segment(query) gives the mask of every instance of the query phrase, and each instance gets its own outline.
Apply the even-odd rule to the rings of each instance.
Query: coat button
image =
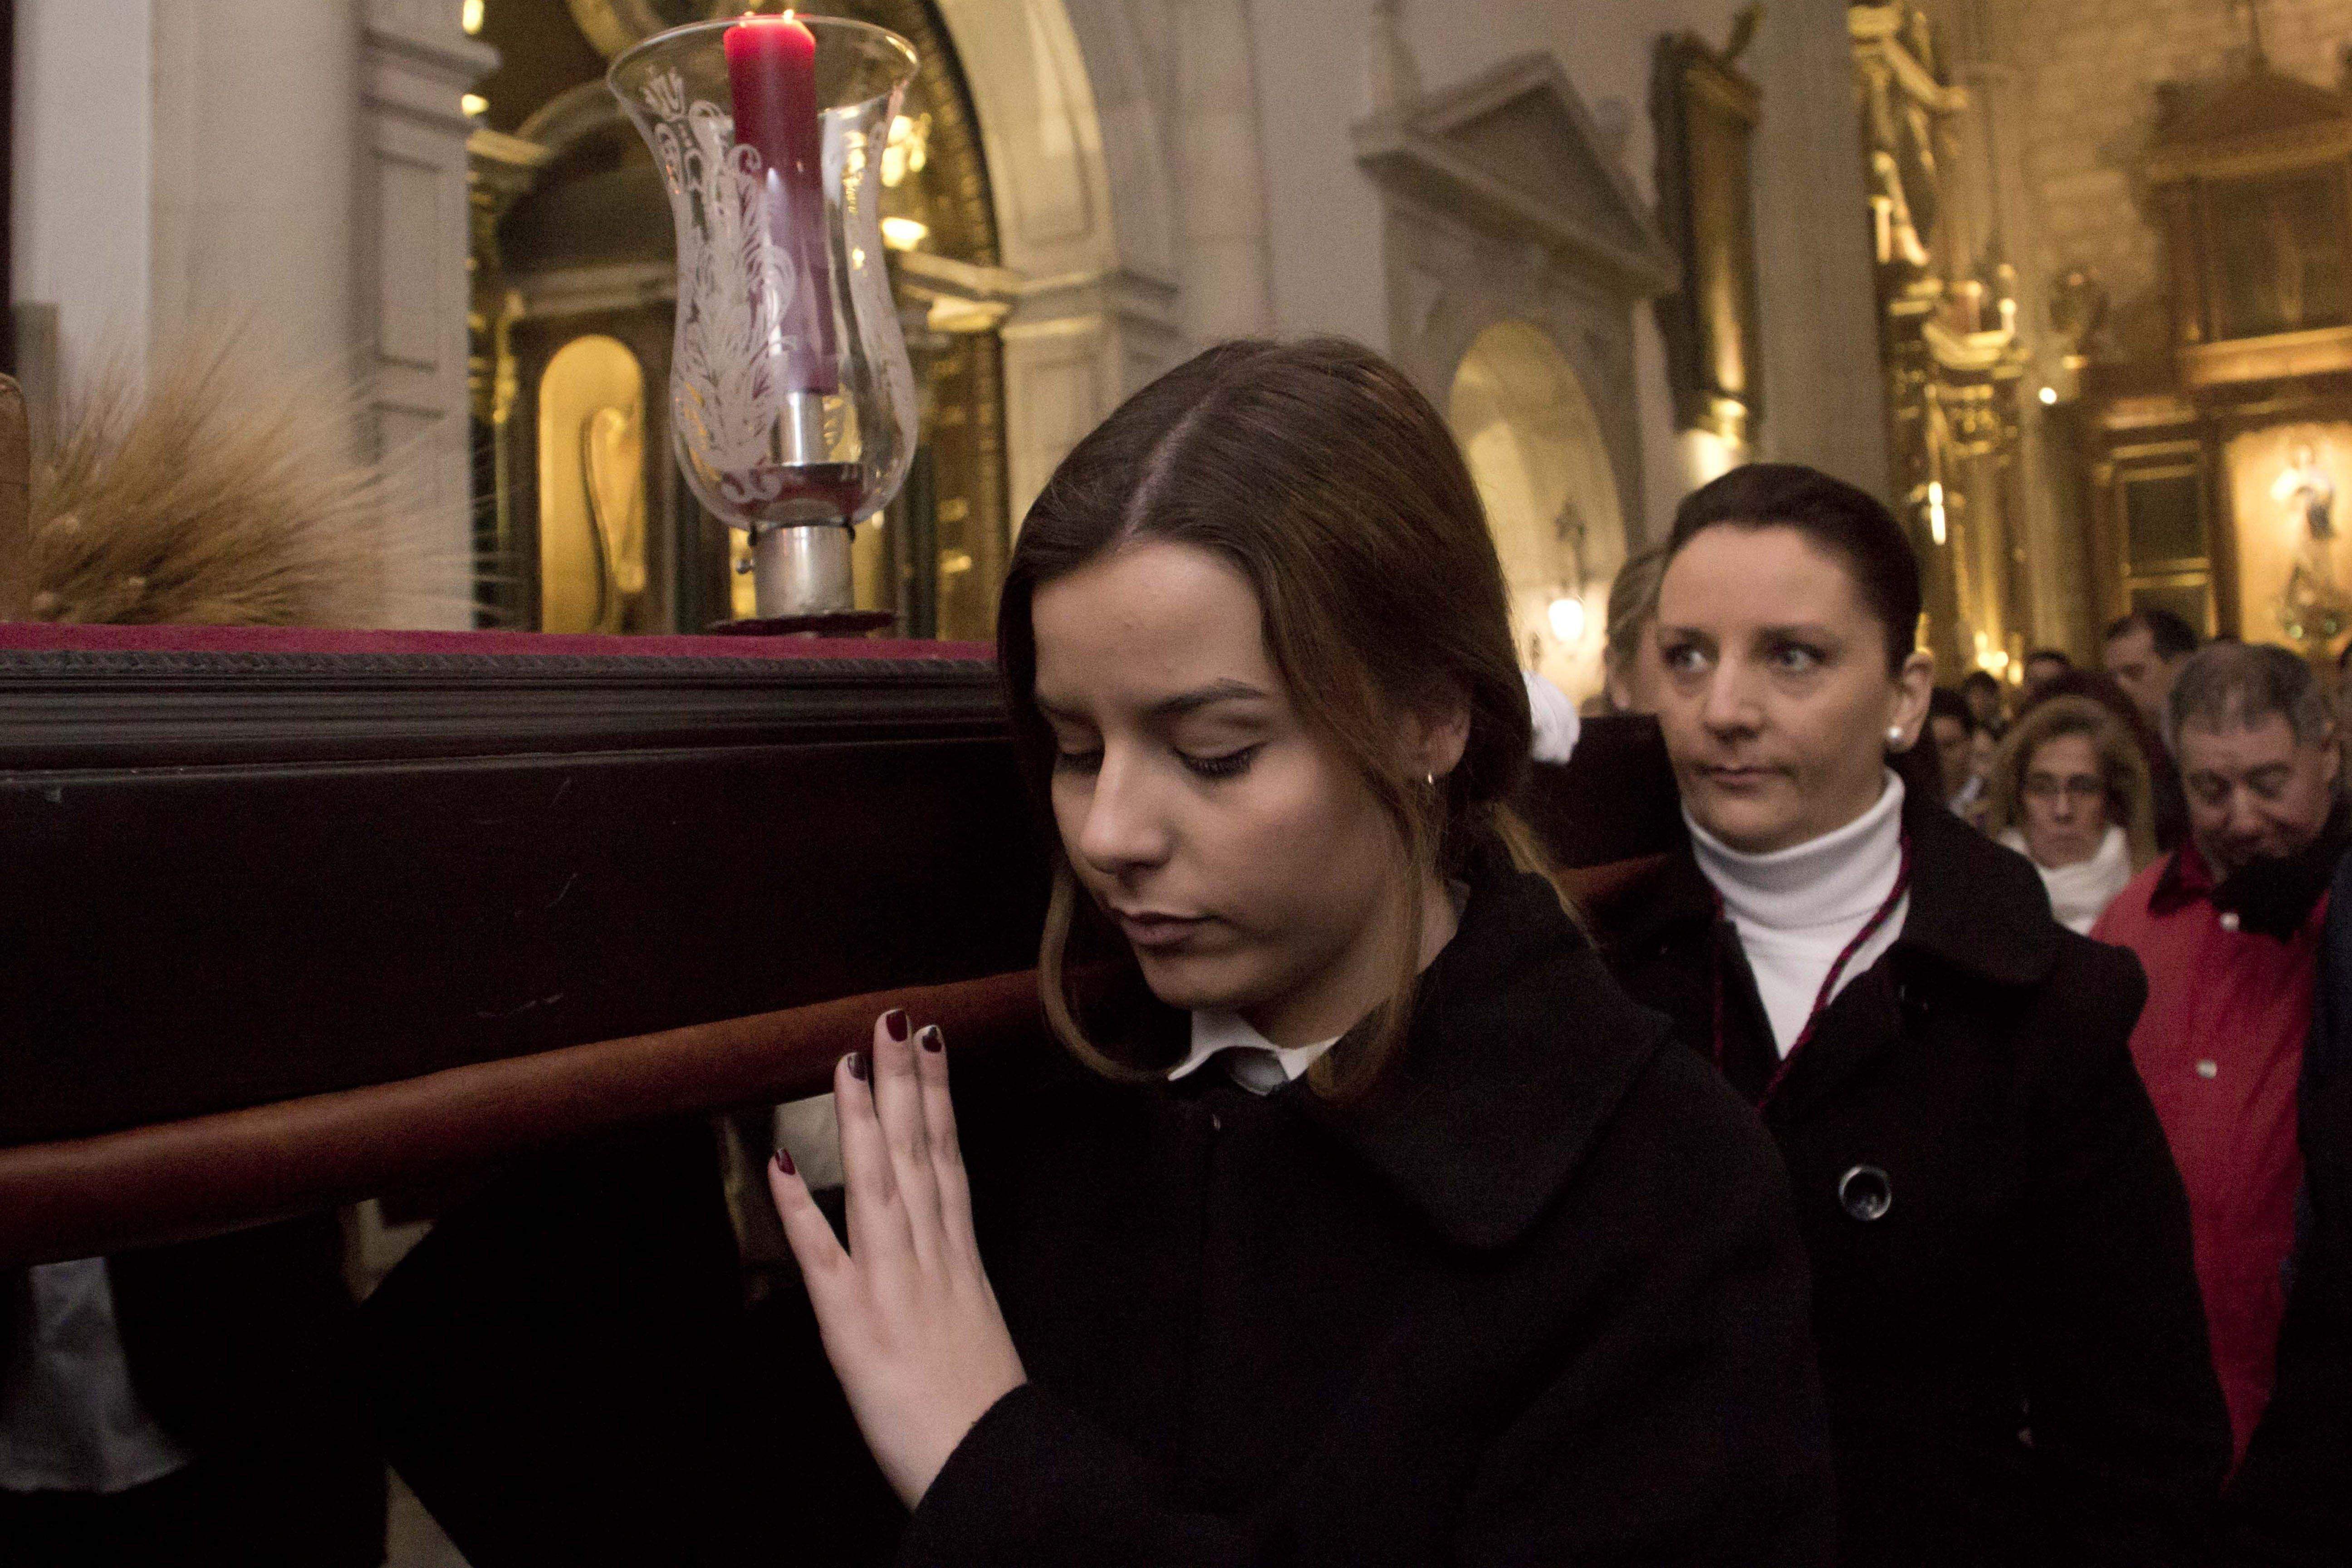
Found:
[[[1846,1213],[1856,1221],[1867,1223],[1881,1219],[1891,1208],[1892,1194],[1890,1178],[1882,1169],[1869,1165],[1856,1165],[1846,1172],[1838,1184],[1838,1198]]]

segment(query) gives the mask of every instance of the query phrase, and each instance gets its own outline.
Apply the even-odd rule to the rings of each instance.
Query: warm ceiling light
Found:
[[[2045,385],[2040,389],[2038,395],[2040,402],[2045,405],[2053,405],[2059,401],[2059,395],[2054,387]]]
[[[919,220],[902,216],[886,216],[880,221],[883,237],[887,247],[904,251],[916,249],[927,239],[929,232],[927,225]]]
[[[1947,543],[1948,527],[1944,488],[1939,481],[1931,481],[1927,488],[1927,513],[1933,542],[1939,547]]]
[[[485,0],[463,0],[461,21],[463,31],[468,36],[478,36],[484,24]]]
[[[486,114],[489,106],[486,98],[478,94],[467,93],[461,98],[461,111],[470,118],[479,118]]]

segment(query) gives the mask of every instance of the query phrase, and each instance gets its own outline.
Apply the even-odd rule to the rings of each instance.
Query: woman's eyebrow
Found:
[[[1269,700],[1270,694],[1244,681],[1228,678],[1163,699],[1152,704],[1150,712],[1155,719],[1181,718],[1205,707],[1227,700]]]

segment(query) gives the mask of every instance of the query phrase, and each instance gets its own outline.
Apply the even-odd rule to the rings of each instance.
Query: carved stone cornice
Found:
[[[1534,243],[1581,265],[1614,291],[1629,299],[1652,297],[1677,287],[1680,269],[1675,257],[1554,57],[1539,52],[1513,58],[1469,81],[1372,114],[1352,128],[1358,163],[1389,191],[1491,234]]]

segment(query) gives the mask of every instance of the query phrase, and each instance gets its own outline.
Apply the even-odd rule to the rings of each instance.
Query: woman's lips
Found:
[[[1115,911],[1116,919],[1129,941],[1139,948],[1160,950],[1178,946],[1208,922],[1206,917],[1191,917],[1154,911],[1135,912]]]
[[[1700,773],[1709,784],[1717,787],[1736,790],[1757,788],[1780,776],[1780,769],[1758,765],[1739,765],[1736,766],[1703,766]]]

